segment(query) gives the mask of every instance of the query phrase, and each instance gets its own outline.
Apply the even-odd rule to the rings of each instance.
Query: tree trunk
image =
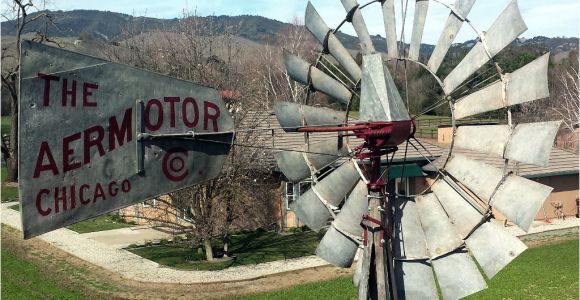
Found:
[[[224,234],[223,245],[224,256],[229,257],[229,244],[230,240],[229,237],[229,233],[227,232]]]
[[[211,238],[205,238],[204,240],[204,244],[206,255],[207,261],[212,261],[214,260],[212,248],[211,243]]]
[[[10,138],[9,153],[9,158],[7,161],[7,175],[6,182],[16,182],[18,179],[18,102],[17,95],[13,94],[15,95],[11,95],[11,117],[12,115],[11,124]]]

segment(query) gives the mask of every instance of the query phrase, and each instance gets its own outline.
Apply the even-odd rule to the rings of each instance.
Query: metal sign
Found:
[[[166,76],[24,40],[22,44],[19,125],[19,160],[22,222],[24,237],[28,238],[86,219],[213,178],[219,174],[231,146],[234,126],[228,111],[216,90]]]

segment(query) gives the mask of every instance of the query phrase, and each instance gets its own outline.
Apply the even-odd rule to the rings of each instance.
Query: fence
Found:
[[[438,127],[443,126],[451,126],[452,122],[451,117],[422,117],[416,120],[416,124],[417,126],[415,136],[422,138],[437,139],[438,131]],[[456,120],[456,125],[473,124],[493,124],[504,123],[506,122],[496,118],[468,118],[466,119]]]

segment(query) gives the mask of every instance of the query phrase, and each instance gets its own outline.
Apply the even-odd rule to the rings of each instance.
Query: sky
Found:
[[[303,18],[307,0],[161,0],[48,0],[47,9],[58,10],[91,9],[119,12],[139,16],[144,16],[159,18],[171,18],[180,17],[185,10],[201,16],[214,15],[239,15],[243,14],[258,15],[285,22],[289,22],[296,17]],[[578,37],[580,24],[580,6],[578,0],[518,0],[519,6],[528,29],[522,36],[528,38],[540,35],[551,37],[563,36],[570,37]],[[486,31],[495,19],[512,0],[477,0],[468,17],[479,31]],[[435,44],[450,11],[439,3],[431,1],[423,41],[425,43]],[[331,28],[337,26],[345,16],[345,11],[339,0],[310,0]],[[377,2],[362,10],[370,33],[385,36],[381,10]],[[405,40],[409,41],[413,21],[414,1],[410,0],[401,1],[395,0],[395,8],[398,15],[397,29],[400,33],[401,21],[402,2],[408,2],[408,10],[405,25],[406,31]],[[460,42],[475,38],[475,32],[467,26],[463,26],[455,42]],[[340,29],[345,32],[354,35],[354,31],[348,23]],[[2,0],[3,9],[10,0]],[[446,3],[453,3],[455,0],[439,0]],[[371,0],[358,0],[361,5]]]

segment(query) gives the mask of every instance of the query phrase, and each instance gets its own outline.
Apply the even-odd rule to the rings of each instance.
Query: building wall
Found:
[[[534,181],[553,187],[554,189],[544,203],[543,207],[536,216],[537,221],[545,218],[544,209],[549,219],[550,218],[555,218],[556,216],[554,207],[552,203],[560,202],[563,206],[563,211],[565,216],[575,216],[577,213],[576,200],[579,196],[579,177],[578,174],[572,175],[555,176],[540,178]]]
[[[163,201],[170,201],[169,196],[163,196],[159,197],[162,201],[156,200],[153,206],[153,198],[142,203],[127,207],[120,210],[120,215],[127,221],[132,221],[139,225],[159,226],[181,228],[191,226],[189,223],[179,218],[178,213],[174,208]]]

